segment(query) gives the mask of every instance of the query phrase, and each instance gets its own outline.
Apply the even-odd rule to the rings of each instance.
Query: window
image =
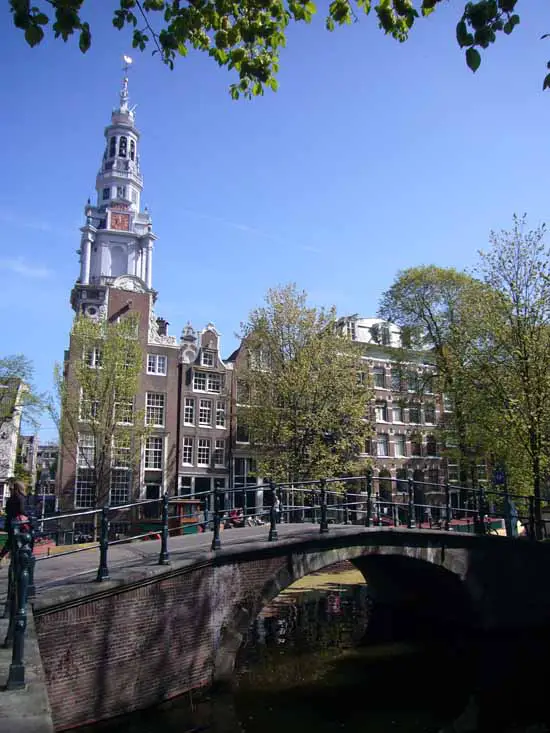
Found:
[[[193,383],[193,388],[195,391],[220,392],[222,385],[222,379],[221,374],[196,371],[194,374]]]
[[[216,401],[216,427],[222,428],[225,427],[226,421],[226,407],[225,402],[221,401]]]
[[[112,463],[115,468],[130,468],[131,457],[131,453],[129,440],[120,439],[113,442]]]
[[[215,362],[215,355],[213,351],[203,350],[201,356],[201,365],[208,367],[213,367]]]
[[[133,162],[135,159],[135,141],[131,139],[130,142],[130,157]]]
[[[391,389],[395,391],[402,391],[402,383],[401,376],[400,372],[396,370],[392,370],[391,379]]]
[[[356,325],[355,321],[348,321],[346,324],[346,333],[348,337],[352,340],[356,340]]]
[[[149,426],[164,427],[165,421],[165,395],[161,393],[148,393],[146,395],[146,409],[145,424]]]
[[[426,446],[426,452],[428,456],[437,456],[437,442],[434,436],[431,435],[427,437]]]
[[[86,351],[85,356],[85,364],[91,368],[102,368],[102,351],[100,347],[94,347]]]
[[[207,374],[204,372],[195,372],[193,380],[193,389],[196,391],[206,391],[207,383]]]
[[[108,187],[104,188],[103,187],[102,198],[104,200],[108,200],[110,197],[110,188]]]
[[[395,435],[394,439],[395,457],[406,457],[406,443],[404,435]]]
[[[130,472],[128,468],[114,468],[111,470],[110,493],[109,502],[111,506],[119,506],[128,503],[129,499],[130,477]]]
[[[166,367],[166,356],[158,354],[147,354],[147,372],[148,374],[165,376],[167,372]]]
[[[127,137],[125,136],[121,136],[119,140],[119,157],[126,157],[127,153]]]
[[[122,424],[133,424],[133,400],[121,400],[116,402],[115,403],[115,422]]]
[[[193,465],[193,455],[194,441],[192,437],[183,437],[182,459],[182,463],[188,465]]]
[[[126,197],[126,187],[124,186],[117,186],[117,199],[125,199]]]
[[[409,406],[409,422],[417,424],[421,422],[421,411],[419,403],[411,403]]]
[[[97,420],[99,415],[99,401],[97,400],[85,399],[81,393],[80,408],[80,420],[83,421],[88,422]]]
[[[199,426],[210,426],[212,418],[212,402],[209,400],[201,399],[199,403]]]
[[[392,409],[392,419],[394,423],[404,422],[404,415],[403,406],[400,404],[393,404]]]
[[[194,425],[194,416],[195,402],[193,398],[185,398],[184,407],[184,424],[189,425]]]
[[[156,470],[162,470],[163,448],[163,439],[160,437],[150,437],[146,439],[145,452],[145,469]]]
[[[202,466],[208,466],[210,463],[210,440],[201,438],[198,440],[197,461],[197,465]]]
[[[116,153],[116,136],[115,138],[114,136],[110,138],[109,149],[109,157],[114,157]]]
[[[384,401],[378,401],[375,405],[375,420],[378,422],[386,422],[388,418],[387,403]]]
[[[188,476],[180,476],[180,488],[179,495],[183,497],[192,495],[192,477]]]
[[[389,438],[388,434],[378,434],[376,437],[376,455],[379,457],[387,457],[389,454]]]
[[[413,434],[411,437],[411,456],[422,456],[422,437],[418,434]]]
[[[407,375],[407,387],[408,391],[411,391],[415,392],[419,390],[419,375],[414,372],[409,372]]]
[[[425,392],[431,394],[433,393],[434,385],[434,378],[433,374],[426,374],[424,377],[424,388]]]
[[[452,401],[449,395],[444,394],[443,397],[443,401],[444,411],[447,412],[452,412],[453,410]]]
[[[389,346],[391,342],[391,338],[389,326],[385,325],[381,327],[381,339],[382,345]]]
[[[425,420],[426,423],[435,423],[435,405],[432,403],[427,403],[424,408]]]
[[[215,443],[214,458],[214,464],[217,466],[225,466],[225,440],[221,439],[216,439]]]
[[[78,459],[77,461],[78,467],[89,468],[93,468],[95,463],[94,459],[95,455],[95,443],[94,436],[84,434],[79,436],[78,443]]]
[[[244,443],[248,443],[250,439],[248,426],[244,423],[238,420],[236,430],[236,442]]]
[[[94,471],[95,447],[95,443],[93,435],[79,435],[78,442],[78,451],[75,486],[75,508],[91,508],[95,506],[96,498],[95,469]]]
[[[385,388],[385,369],[382,367],[373,367],[373,378],[374,386],[378,388]]]

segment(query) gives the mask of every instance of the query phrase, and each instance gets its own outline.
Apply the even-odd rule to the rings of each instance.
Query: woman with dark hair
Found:
[[[7,539],[0,553],[0,563],[11,550],[13,535],[13,529],[12,522],[20,516],[24,516],[25,512],[25,485],[23,481],[17,480],[13,483],[10,495],[6,502],[5,511],[5,519],[7,535]]]

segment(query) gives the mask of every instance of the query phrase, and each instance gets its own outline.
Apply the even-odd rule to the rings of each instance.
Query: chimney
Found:
[[[164,318],[160,317],[156,319],[158,331],[158,335],[161,336],[166,336],[167,334],[167,328],[169,324]]]

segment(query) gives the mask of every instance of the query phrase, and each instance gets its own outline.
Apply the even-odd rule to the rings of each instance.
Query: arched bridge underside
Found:
[[[221,552],[186,558],[184,553],[168,567],[134,567],[100,587],[91,583],[74,585],[69,589],[53,589],[39,595],[34,609],[39,643],[57,730],[139,709],[230,676],[244,633],[261,609],[295,580],[341,560],[349,560],[363,573],[375,596],[386,603],[408,607],[449,625],[487,630],[511,630],[547,624],[550,620],[550,546],[503,538],[427,531],[340,527],[323,536],[303,529],[277,542],[257,541],[227,545]]]

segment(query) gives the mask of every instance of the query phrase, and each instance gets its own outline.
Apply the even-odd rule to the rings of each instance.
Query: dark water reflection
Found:
[[[482,724],[463,710],[472,708],[472,693],[479,688],[477,651],[484,640],[459,639],[431,628],[418,619],[402,618],[372,605],[366,585],[350,580],[349,572],[342,575],[340,566],[328,577],[323,572],[323,589],[302,589],[285,593],[264,609],[252,626],[239,654],[234,688],[232,693],[185,696],[155,709],[87,729],[96,733],[146,733],[161,730],[165,733],[285,733],[335,733],[339,731],[381,733],[394,730],[404,733],[446,730],[526,730],[526,726],[514,726],[509,714],[500,715],[507,703],[503,687],[499,687],[488,708],[496,714],[486,715]],[[523,650],[527,644],[538,648],[536,638],[517,643]],[[495,646],[495,667],[503,648],[501,643]],[[529,722],[541,722],[540,714],[533,714]],[[520,698],[526,693],[515,687],[512,692]],[[549,730],[545,725],[538,725],[533,731]],[[529,685],[533,695],[545,694]],[[499,679],[490,668],[488,678]],[[459,717],[456,727],[449,727]]]

